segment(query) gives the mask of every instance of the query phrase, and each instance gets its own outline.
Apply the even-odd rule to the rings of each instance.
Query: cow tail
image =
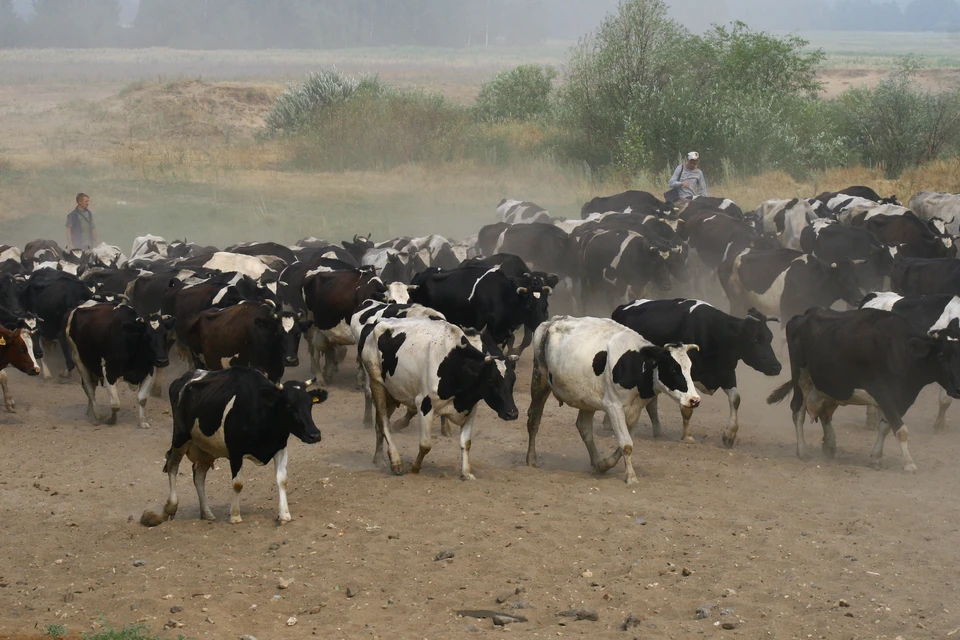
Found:
[[[777,404],[784,400],[793,388],[795,383],[793,379],[790,379],[775,389],[767,398],[767,404]]]

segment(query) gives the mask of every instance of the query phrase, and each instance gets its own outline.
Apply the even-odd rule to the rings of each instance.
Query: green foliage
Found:
[[[491,80],[482,85],[473,108],[478,118],[489,121],[514,120],[526,120],[545,116],[551,111],[553,92],[553,81],[556,77],[556,71],[553,67],[536,65],[520,65],[510,70],[499,73]]]
[[[304,82],[298,85],[289,87],[277,100],[265,119],[265,127],[267,135],[275,136],[292,134],[298,131],[323,109],[343,103],[360,91],[376,95],[384,89],[377,76],[366,76],[356,77],[345,75],[334,67],[309,74]]]
[[[901,61],[897,69],[886,77],[873,89],[859,88],[848,90],[835,102],[834,115],[838,127],[848,139],[857,153],[857,160],[869,166],[883,166],[887,177],[897,177],[902,171],[957,152],[960,148],[960,91],[931,92],[918,87],[913,78],[919,66],[914,59],[906,58]]]
[[[160,640],[160,636],[151,633],[144,625],[128,625],[118,630],[106,625],[102,629],[82,634],[82,640]],[[177,635],[178,640],[184,640],[183,635]]]
[[[45,634],[53,638],[58,640],[65,637],[67,633],[66,627],[62,625],[56,624],[48,624],[45,629]]]

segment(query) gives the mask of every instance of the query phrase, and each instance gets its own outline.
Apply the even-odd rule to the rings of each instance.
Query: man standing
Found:
[[[708,193],[704,175],[699,168],[700,161],[698,152],[687,153],[687,162],[677,166],[668,183],[669,188],[678,190],[680,198],[690,199],[699,196],[706,197]]]
[[[85,194],[81,193],[76,196],[77,207],[69,213],[66,220],[67,238],[67,250],[77,249],[88,250],[99,244],[92,212],[88,209],[90,198]]]

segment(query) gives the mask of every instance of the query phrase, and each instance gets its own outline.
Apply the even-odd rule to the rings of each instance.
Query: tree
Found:
[[[954,31],[960,29],[960,4],[955,0],[911,0],[904,10],[904,22],[907,30]]]
[[[36,14],[29,24],[30,42],[36,46],[59,47],[75,47],[79,48],[112,46],[118,39],[120,6],[118,0],[36,0],[33,5]]]
[[[10,48],[18,45],[21,41],[21,37],[25,26],[22,20],[13,8],[12,0],[0,0],[0,48]]]

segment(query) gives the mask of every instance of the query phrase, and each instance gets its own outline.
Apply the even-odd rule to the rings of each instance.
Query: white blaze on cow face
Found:
[[[223,414],[219,425],[215,432],[208,437],[203,434],[199,427],[199,423],[195,421],[191,429],[191,442],[206,453],[216,458],[222,458],[229,457],[229,453],[225,441],[225,422],[235,403],[236,396],[233,396],[225,405]]]
[[[153,330],[158,330],[160,325],[159,321],[155,320],[151,320],[149,321],[149,325]]]
[[[281,318],[281,325],[283,329],[286,333],[290,333],[293,329],[295,325],[295,321],[294,318],[287,316]]]
[[[34,351],[33,335],[31,331],[23,330],[19,332],[24,343],[35,371],[40,371],[40,366],[35,356]]]
[[[683,407],[691,408],[699,405],[701,399],[692,380],[691,375],[692,363],[687,352],[693,345],[683,345],[678,347],[669,347],[668,350],[671,356],[680,366],[684,379],[686,382],[687,390],[682,392],[668,389],[665,388],[665,393],[669,396],[673,398]]]
[[[400,282],[394,282],[386,286],[386,301],[404,304],[409,302],[409,293],[408,286]]]
[[[930,331],[938,331],[944,329],[955,319],[960,318],[960,297],[954,296],[944,308],[943,312],[936,322],[931,326]]]

